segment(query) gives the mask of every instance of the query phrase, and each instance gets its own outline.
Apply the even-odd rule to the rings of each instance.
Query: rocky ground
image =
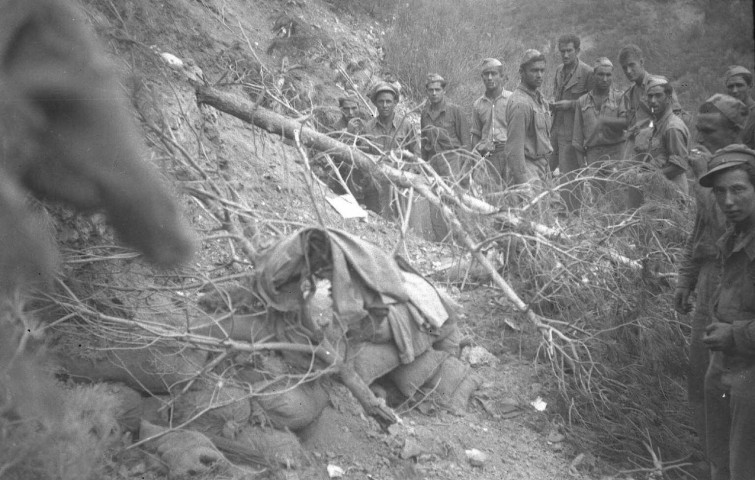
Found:
[[[314,202],[304,187],[304,161],[292,144],[208,107],[199,107],[189,77],[254,97],[253,78],[271,81],[278,89],[264,100],[267,107],[293,117],[310,116],[312,123],[334,117],[336,99],[345,88],[355,85],[361,90],[385,75],[380,61],[384,24],[356,8],[343,8],[348,3],[319,0],[126,0],[118,2],[82,0],[86,14],[127,79],[125,83],[141,116],[152,160],[168,174],[179,193],[203,180],[174,158],[186,154],[203,169],[223,179],[255,212],[256,222],[249,226],[252,239],[263,244],[276,234],[318,222],[316,207],[326,225],[344,229],[392,250],[400,240],[399,228],[372,215],[366,220],[342,220],[317,193]],[[457,251],[410,236],[400,248],[420,272],[434,278],[463,306],[464,317],[461,328],[467,339],[466,357],[485,382],[470,402],[468,414],[456,416],[430,403],[398,408],[402,422],[384,431],[366,417],[345,389],[332,384],[330,403],[317,423],[300,433],[300,441],[313,458],[316,471],[336,479],[566,479],[626,478],[588,452],[574,447],[562,427],[568,420],[556,413],[557,388],[548,363],[538,360],[538,334],[524,325],[519,332],[510,327],[520,323],[500,293],[483,282],[438,274],[440,267],[463,256]],[[252,268],[222,239],[205,239],[196,261],[197,268],[225,268],[240,274]],[[136,455],[119,455],[109,472],[112,479],[161,478],[162,472]],[[193,225],[206,237],[211,237],[215,227],[187,195],[183,203]],[[74,244],[88,227],[82,226],[66,240]]]

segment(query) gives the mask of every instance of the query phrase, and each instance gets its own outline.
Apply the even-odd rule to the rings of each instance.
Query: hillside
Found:
[[[495,479],[585,479],[694,478],[700,455],[684,404],[684,344],[689,325],[670,311],[675,257],[691,224],[692,212],[667,203],[653,203],[633,216],[612,210],[611,198],[595,202],[578,218],[564,218],[512,206],[511,198],[481,198],[522,221],[517,225],[460,205],[455,214],[482,254],[528,306],[524,313],[464,245],[429,243],[416,232],[371,213],[364,219],[344,219],[328,202],[334,195],[316,177],[330,168],[316,151],[198,101],[202,88],[229,93],[260,108],[297,120],[299,128],[325,128],[338,118],[337,98],[350,89],[365,97],[378,80],[399,80],[406,98],[398,109],[411,113],[423,99],[422,80],[428,71],[439,71],[450,81],[449,96],[467,108],[482,89],[477,70],[480,59],[498,55],[507,65],[509,90],[517,84],[516,60],[522,48],[539,47],[549,56],[549,79],[557,63],[554,41],[559,34],[574,30],[584,37],[583,60],[605,55],[614,58],[623,42],[638,42],[648,53],[648,71],[670,75],[688,112],[708,93],[721,90],[722,67],[735,62],[752,67],[755,40],[736,36],[752,30],[752,4],[731,0],[718,9],[715,1],[539,0],[528,2],[484,0],[399,2],[392,0],[79,0],[78,4],[119,71],[143,135],[146,158],[160,169],[179,201],[201,244],[193,261],[177,271],[157,271],[119,246],[100,215],[78,215],[64,208],[49,207],[63,256],[61,287],[37,313],[54,323],[50,352],[75,351],[86,361],[140,357],[147,348],[165,343],[176,358],[193,357],[197,345],[186,335],[192,317],[207,318],[208,304],[219,306],[214,315],[264,314],[267,308],[249,284],[265,249],[306,225],[340,229],[400,255],[461,306],[460,329],[471,365],[465,374],[485,379],[464,413],[451,411],[434,402],[399,402],[394,408],[403,422],[384,429],[334,378],[323,379],[328,399],[323,413],[314,423],[276,443],[259,432],[270,432],[270,419],[256,418],[259,438],[271,441],[263,461],[196,473],[198,478]],[[171,394],[151,398],[163,411],[202,381],[222,388],[242,364],[249,364],[288,386],[307,376],[268,365],[251,342],[250,351],[203,344],[201,360]],[[136,436],[119,431],[93,463],[92,478],[119,480],[183,478],[167,469],[164,451],[145,450]],[[104,413],[117,396],[109,386],[85,387],[69,364],[58,376],[70,393],[93,388],[86,412]],[[161,334],[132,338],[139,320]],[[467,458],[466,450],[479,449],[486,458],[476,465]],[[80,478],[61,467],[56,479]],[[419,198],[421,189],[404,189],[403,195]],[[731,28],[719,36],[717,27],[728,22]],[[361,112],[368,116],[372,107],[365,100]],[[739,12],[732,22],[725,12]]]

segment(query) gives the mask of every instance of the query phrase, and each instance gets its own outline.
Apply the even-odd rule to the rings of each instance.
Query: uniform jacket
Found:
[[[516,183],[526,183],[528,179],[524,164],[525,160],[533,160],[549,158],[553,150],[550,141],[550,130],[551,120],[548,106],[539,90],[530,90],[521,82],[508,100],[505,117],[508,131],[508,139],[504,151],[506,162]]]
[[[420,122],[421,126],[421,138],[423,158],[427,160],[437,153],[460,148],[469,148],[470,140],[468,122],[460,107],[443,99],[437,110],[432,110],[429,103],[422,109]]]
[[[572,137],[575,107],[579,98],[591,90],[594,86],[593,69],[582,61],[578,61],[578,63],[571,75],[568,79],[564,79],[563,70],[563,64],[559,65],[556,71],[555,78],[554,91],[555,101],[559,101],[564,100],[571,101],[571,106],[568,110],[562,111],[555,111],[553,119],[553,132],[554,138],[565,137],[570,141]]]
[[[750,367],[755,364],[755,230],[748,231],[742,238],[737,238],[733,227],[730,227],[717,243],[719,249],[722,268],[721,282],[717,293],[714,314],[715,319],[720,322],[732,324],[735,344],[731,351],[725,351],[725,366],[734,370]]]
[[[388,124],[383,124],[379,119],[379,117],[375,117],[368,122],[365,127],[365,135],[371,143],[375,145],[380,151],[378,151],[372,146],[368,146],[368,150],[372,153],[377,154],[381,152],[387,152],[390,150],[406,150],[419,157],[420,155],[417,141],[414,130],[411,123],[407,117],[400,117],[394,113],[392,121]]]
[[[660,169],[670,164],[675,165],[683,169],[682,173],[670,180],[677,185],[682,192],[688,193],[688,185],[685,172],[689,169],[688,156],[689,130],[681,119],[668,108],[662,117],[654,125],[649,147],[650,163]]]
[[[592,147],[613,145],[624,142],[625,138],[623,132],[605,127],[598,128],[597,124],[600,117],[611,118],[618,118],[626,116],[621,94],[614,90],[609,90],[609,94],[598,111],[592,91],[580,97],[575,107],[572,143],[577,150],[583,152]]]

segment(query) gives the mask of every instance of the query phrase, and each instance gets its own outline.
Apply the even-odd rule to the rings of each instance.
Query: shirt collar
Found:
[[[430,108],[432,107],[431,106],[430,102],[427,102],[424,108],[424,112],[432,114],[438,114],[442,112],[445,112],[447,107],[447,102],[445,98],[443,98],[438,108],[434,110]],[[395,119],[395,114],[394,117]]]
[[[726,258],[727,257],[739,251],[744,251],[750,261],[755,260],[755,228],[750,229],[750,231],[745,234],[745,236],[738,240],[733,226],[729,225],[724,235],[718,240],[717,245]]]
[[[520,82],[517,88],[525,93],[534,99],[539,102],[541,102],[542,98],[542,94],[541,93],[538,89],[534,89],[532,90],[528,87],[522,82]]]
[[[387,125],[381,121],[380,117],[375,117],[376,121],[376,123],[382,127],[384,129],[386,129],[386,127],[391,126],[396,129],[398,128],[398,117],[394,111],[392,120],[389,125]]]

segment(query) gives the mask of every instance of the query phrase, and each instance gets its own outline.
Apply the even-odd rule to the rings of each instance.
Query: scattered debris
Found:
[[[467,450],[464,450],[468,461],[473,467],[477,467],[482,468],[487,460],[487,455],[483,452],[477,449],[471,449]]]
[[[500,360],[486,349],[480,346],[475,346],[473,347],[468,347],[463,349],[461,356],[462,360],[467,361],[470,365],[475,366],[495,365]]]
[[[530,405],[538,411],[545,411],[547,404],[542,398],[538,396],[534,401],[530,402]]]
[[[344,469],[336,465],[330,464],[327,465],[327,471],[330,479],[331,478],[343,478],[345,474],[345,473]]]

